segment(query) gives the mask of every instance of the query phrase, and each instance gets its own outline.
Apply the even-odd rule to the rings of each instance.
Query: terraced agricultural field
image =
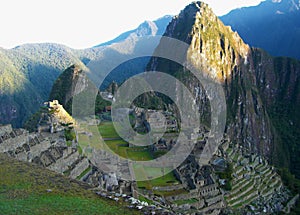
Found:
[[[226,194],[225,198],[229,206],[233,208],[239,208],[249,204],[256,199],[260,197],[269,198],[275,190],[279,190],[282,185],[280,178],[270,167],[265,161],[260,164],[258,156],[255,159],[255,163],[254,161],[250,162],[249,160],[248,164],[242,165],[241,164],[242,161],[240,153],[229,149],[227,152],[232,160],[236,163],[233,170],[236,176],[232,182],[232,190]]]

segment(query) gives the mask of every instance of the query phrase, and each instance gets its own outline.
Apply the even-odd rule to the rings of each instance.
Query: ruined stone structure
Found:
[[[99,170],[91,163],[89,159],[80,154],[76,146],[67,146],[63,131],[54,133],[47,132],[31,133],[23,129],[13,129],[9,124],[4,126],[0,126],[0,153],[5,153],[12,157],[22,161],[32,162],[51,170],[68,176],[73,179],[81,180],[101,189],[117,190],[122,193],[131,194],[131,183],[123,181],[117,181],[119,180],[116,176],[108,175]]]
[[[256,210],[260,211],[259,206],[261,201],[269,205],[267,211],[274,212],[278,211],[282,204],[292,198],[283,186],[280,178],[274,170],[265,160],[254,154],[249,154],[239,145],[233,146],[225,135],[221,145],[211,161],[209,165],[201,166],[198,162],[198,157],[201,153],[206,143],[208,132],[205,128],[199,128],[196,132],[200,132],[196,140],[193,134],[181,140],[185,144],[191,144],[191,141],[197,141],[196,146],[192,152],[182,164],[173,171],[180,183],[167,186],[157,186],[152,188],[152,191],[139,189],[134,181],[126,181],[120,178],[119,172],[129,173],[126,179],[135,174],[129,162],[123,161],[115,161],[118,163],[112,164],[106,151],[99,151],[91,157],[88,158],[82,155],[75,140],[70,146],[66,141],[63,129],[57,129],[51,130],[54,121],[56,124],[56,128],[63,128],[62,123],[69,123],[74,121],[63,115],[63,108],[55,101],[49,103],[50,110],[56,109],[52,114],[42,116],[41,124],[43,124],[43,129],[39,129],[39,132],[31,133],[23,129],[13,129],[10,125],[0,126],[0,153],[5,153],[19,160],[32,162],[42,166],[51,170],[88,183],[102,190],[119,192],[117,193],[131,195],[137,198],[140,192],[146,197],[163,205],[170,205],[173,209],[184,213],[195,209],[199,212],[205,214],[218,214],[226,208],[239,208],[254,203],[258,205]],[[222,188],[221,179],[214,173],[217,171],[224,171],[228,163],[233,163],[232,184],[232,190],[227,191]],[[117,169],[108,169],[108,173],[104,173],[96,167],[99,166],[112,165]],[[152,193],[158,191],[172,194],[159,197]],[[166,139],[174,137],[166,135]],[[170,150],[170,147],[166,147],[166,151]],[[90,134],[82,132],[89,137]],[[276,209],[271,206],[276,204]],[[227,181],[223,179],[223,184]]]
[[[274,170],[265,160],[256,155],[246,156],[241,147],[233,147],[224,140],[217,154],[222,157],[226,162],[233,162],[233,172],[232,191],[227,191],[223,190],[218,182],[213,165],[204,166],[200,167],[193,153],[198,152],[198,148],[175,170],[175,174],[181,183],[163,187],[153,187],[153,191],[173,192],[177,191],[178,194],[167,196],[163,198],[158,198],[150,193],[144,193],[146,197],[162,203],[167,202],[175,210],[184,211],[188,211],[193,208],[204,214],[218,214],[227,207],[238,208],[257,201],[267,203],[270,211],[274,211],[273,205],[279,205],[278,207],[292,198],[283,186],[280,178]],[[58,132],[51,134],[50,132],[30,133],[23,129],[14,129],[9,125],[4,126],[0,126],[0,152],[5,153],[20,160],[32,162],[45,167],[51,170],[88,183],[102,190],[114,191],[131,195],[138,197],[140,191],[135,184],[128,181],[121,180],[116,173],[105,174],[92,164],[89,159],[81,155],[76,146],[67,146],[63,132]],[[116,166],[123,168],[128,168],[128,164],[120,164]],[[99,153],[99,156],[103,158],[100,162],[105,163],[105,155]],[[219,159],[214,158],[211,162],[220,160],[220,156]],[[180,202],[187,202],[186,204],[178,203]],[[205,133],[203,140],[198,141],[205,141]],[[130,173],[130,168],[126,171]]]

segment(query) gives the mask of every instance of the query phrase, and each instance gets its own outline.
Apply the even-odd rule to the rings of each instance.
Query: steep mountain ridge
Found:
[[[290,170],[300,176],[300,172],[293,166],[299,164],[294,147],[299,147],[297,139],[291,137],[289,142],[285,142],[286,127],[283,131],[277,121],[279,119],[288,124],[299,120],[299,116],[287,114],[282,118],[282,109],[276,109],[278,103],[294,104],[284,110],[291,113],[292,108],[299,108],[299,76],[300,70],[299,61],[288,58],[274,58],[259,49],[252,49],[242,41],[238,34],[231,31],[229,27],[225,27],[206,4],[199,2],[195,2],[186,7],[178,17],[174,18],[167,28],[165,35],[187,42],[190,47],[186,54],[187,60],[202,71],[208,74],[223,86],[226,95],[227,105],[227,121],[226,132],[233,143],[244,146],[244,150],[257,153],[263,155],[278,166],[290,167]],[[186,75],[184,68],[161,59],[152,58],[148,66],[152,66],[151,70],[166,71],[178,77],[184,82],[195,95],[200,84],[195,77]],[[207,97],[203,95],[205,91],[202,87],[197,97],[200,112],[207,112],[209,103]],[[299,133],[299,124],[294,123],[293,137],[297,137]]]
[[[299,179],[300,172],[299,163],[300,161],[299,154],[300,152],[299,147],[300,131],[299,133],[300,123],[300,115],[298,111],[300,107],[300,62],[297,60],[285,57],[278,57],[274,58],[264,51],[259,49],[253,48],[252,53],[259,94],[266,108],[275,130],[274,132],[273,161],[280,166],[289,166],[291,171],[296,174]]]
[[[58,100],[60,104],[62,104],[67,110],[68,108],[71,114],[71,108],[69,104],[71,98],[73,97],[75,89],[76,84],[78,81],[82,72],[83,68],[77,65],[72,65],[72,66],[66,69],[57,79],[54,83],[52,87],[52,89],[49,98],[50,101],[54,100]]]
[[[148,36],[163,35],[166,27],[171,20],[172,16],[167,15],[154,21],[150,21],[148,20],[139,25],[136,29],[123,33],[114,39],[96,46],[97,47],[105,46],[120,42],[132,37],[141,37]]]
[[[0,120],[1,123],[12,123],[13,126],[20,127],[28,117],[34,113],[49,96],[49,89],[51,89],[53,83],[63,69],[75,63],[82,64],[79,58],[72,53],[71,49],[61,45],[53,44],[31,44],[29,45],[23,45],[10,50],[1,50],[1,68],[3,75],[1,75],[1,104],[0,111],[1,115]]]
[[[50,101],[54,100],[58,100],[60,104],[62,104],[68,113],[72,114],[72,105],[74,95],[80,96],[78,90],[80,90],[78,86],[83,90],[94,85],[87,79],[86,79],[84,71],[87,69],[80,65],[72,65],[64,71],[60,75],[54,83],[51,90],[49,98]],[[99,92],[96,98],[96,105],[95,110],[97,113],[103,110],[107,106],[111,105],[111,103],[105,100],[101,97]]]
[[[300,52],[298,48],[300,45],[300,26],[299,22],[300,18],[300,2],[297,0],[281,0],[277,1],[273,0],[268,0],[260,3],[259,5],[245,8],[236,9],[225,15],[219,18],[224,22],[225,25],[230,25],[232,29],[238,32],[245,41],[247,43],[255,47],[259,47],[264,49],[274,56],[288,56],[300,59]]]

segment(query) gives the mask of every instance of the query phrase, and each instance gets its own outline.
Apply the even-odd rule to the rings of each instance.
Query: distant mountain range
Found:
[[[70,66],[75,64],[80,65],[87,64],[91,61],[99,58],[106,59],[119,54],[124,55],[122,47],[139,47],[143,49],[144,44],[136,39],[148,36],[161,35],[164,33],[166,27],[173,17],[166,16],[154,21],[146,21],[135,29],[124,33],[112,40],[88,49],[80,50],[75,50],[63,45],[47,43],[41,44],[26,44],[9,50],[0,48],[0,101],[1,105],[0,110],[0,123],[11,123],[15,126],[20,127],[29,116],[34,113],[37,109],[48,97],[53,84],[59,74]],[[238,31],[245,42],[255,47],[260,47],[266,50],[273,55],[278,56],[288,56],[300,59],[300,19],[300,5],[299,1],[293,0],[287,0],[277,1],[267,0],[257,6],[245,8],[237,9],[224,16],[220,17],[223,22],[227,25],[231,25],[232,29]],[[138,67],[132,68],[131,61],[115,69],[110,76],[106,78],[104,86],[108,86],[112,79],[120,83],[127,77],[142,71],[150,58],[138,59]],[[147,44],[147,49],[154,49],[157,45],[159,41],[152,41]]]
[[[267,0],[262,2],[257,6],[241,8],[232,11],[226,15],[221,17],[220,18],[225,25],[230,25],[234,31],[238,32],[245,42],[254,47],[258,47],[264,49],[274,56],[287,56],[300,59],[300,0]]]
[[[13,49],[0,49],[0,101],[1,105],[0,110],[0,123],[11,123],[15,126],[20,127],[29,116],[34,113],[43,102],[48,99],[49,94],[53,84],[56,79],[62,71],[75,64],[80,65],[88,64],[91,60],[100,59],[107,59],[117,56],[115,55],[124,56],[129,53],[124,53],[124,49],[150,49],[154,50],[159,41],[154,41],[148,42],[147,47],[140,41],[136,38],[159,35],[163,34],[166,27],[173,17],[166,16],[154,21],[146,21],[133,30],[124,33],[112,40],[88,49],[80,50],[75,50],[63,45],[46,43],[44,44],[30,44],[19,46]],[[300,59],[300,21],[299,1],[291,0],[274,1],[268,0],[257,6],[234,10],[220,19],[227,25],[231,25],[232,29],[238,31],[244,41],[252,46],[263,48],[275,56],[290,56]],[[140,72],[144,70],[149,60],[150,56],[135,60],[135,68],[132,67],[132,62],[128,62],[116,68],[105,80],[103,86],[106,87],[113,80],[121,83],[127,77]]]
[[[146,21],[139,25],[136,29],[123,33],[114,39],[96,46],[97,47],[103,46],[110,45],[121,42],[131,37],[137,37],[150,36],[163,35],[165,31],[167,25],[168,25],[172,18],[172,16],[168,15],[165,16],[154,21]]]
[[[51,89],[54,82],[63,71],[74,64],[84,66],[84,64],[88,64],[90,60],[113,58],[119,56],[126,55],[129,53],[124,53],[124,49],[133,49],[137,48],[141,49],[154,50],[158,43],[158,40],[145,43],[140,42],[139,38],[149,36],[162,35],[168,23],[171,19],[171,16],[166,16],[153,22],[148,20],[136,29],[123,34],[111,41],[92,48],[81,50],[75,50],[63,45],[47,43],[41,44],[26,44],[9,50],[0,48],[0,123],[3,124],[9,123],[16,127],[20,127],[25,122],[27,118],[39,109],[43,102],[48,100]],[[127,70],[131,74],[142,72],[147,64],[148,60],[144,59],[140,61],[140,67],[132,69],[129,64],[117,69],[114,74],[117,74],[115,79],[122,81],[126,75],[120,75],[120,72],[125,74]]]

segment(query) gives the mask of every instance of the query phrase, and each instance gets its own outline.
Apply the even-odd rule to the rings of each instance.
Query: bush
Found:
[[[72,141],[76,139],[76,135],[73,129],[65,129],[64,133],[65,135],[66,141]]]

